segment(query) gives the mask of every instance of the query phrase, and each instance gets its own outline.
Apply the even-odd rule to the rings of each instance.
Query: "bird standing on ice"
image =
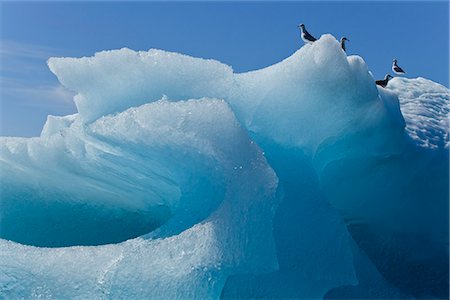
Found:
[[[380,86],[384,88],[387,86],[388,82],[391,78],[394,78],[391,75],[387,74],[386,74],[385,78],[382,80],[377,80],[375,83]]]
[[[340,40],[341,48],[342,48],[344,52],[346,52],[345,41],[349,41],[346,37],[342,37]]]
[[[397,61],[398,60],[394,59],[392,65],[392,70],[395,74],[400,75],[402,75],[406,73],[404,70],[397,65]]]
[[[301,32],[301,36],[302,40],[306,43],[312,43],[316,41],[317,39],[312,36],[306,29],[304,24],[301,24],[296,27],[300,28]]]

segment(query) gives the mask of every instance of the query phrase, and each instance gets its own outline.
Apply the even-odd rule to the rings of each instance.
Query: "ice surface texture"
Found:
[[[420,145],[427,148],[432,148],[436,149],[444,147],[448,148],[449,138],[448,134],[450,106],[450,94],[448,88],[423,78],[410,79],[402,78],[394,78],[390,83],[388,88],[397,94],[401,103],[402,112],[406,119],[406,129],[409,135]]]
[[[36,246],[95,245],[120,241],[150,232],[147,236],[108,246],[87,247],[35,248],[1,240],[2,282],[2,294],[9,297],[28,297],[35,294],[60,298],[73,297],[96,298],[104,295],[114,297],[201,298],[218,297],[228,275],[243,272],[265,272],[275,270],[277,266],[272,231],[272,219],[279,200],[276,196],[277,177],[266,161],[257,145],[249,139],[224,101],[207,99],[171,102],[165,100],[132,108],[113,116],[106,116],[88,125],[75,122],[51,136],[34,139],[5,139],[2,151],[2,183],[2,234],[5,238]],[[47,125],[47,135],[52,130]],[[164,223],[158,230],[151,230]]]
[[[385,89],[377,87],[363,59],[357,56],[347,57],[334,37],[325,34],[315,43],[306,45],[282,62],[256,71],[236,75],[230,67],[219,62],[156,50],[137,52],[127,49],[101,52],[90,58],[51,58],[47,64],[63,85],[76,93],[77,114],[61,117],[49,116],[39,138],[1,138],[0,262],[0,296],[10,298],[195,298],[409,298],[448,297],[448,136],[449,89],[425,79],[394,78]]]

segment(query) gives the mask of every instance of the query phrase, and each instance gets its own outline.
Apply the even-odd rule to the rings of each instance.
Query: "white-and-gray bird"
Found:
[[[304,24],[301,24],[297,26],[301,31],[301,36],[302,40],[306,43],[312,43],[316,41],[317,39],[310,34],[306,29]]]
[[[345,42],[347,41],[351,41],[345,37],[342,37],[340,40],[341,47],[345,53],[346,49]]]
[[[395,74],[400,75],[402,75],[406,73],[402,68],[397,65],[397,61],[398,60],[394,59],[392,65],[392,70]]]
[[[393,78],[390,74],[386,74],[385,78],[382,80],[377,80],[375,83],[380,86],[384,88],[386,87],[390,79]]]

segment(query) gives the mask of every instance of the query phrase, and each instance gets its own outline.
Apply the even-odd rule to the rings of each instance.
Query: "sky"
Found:
[[[76,113],[72,98],[74,94],[61,86],[45,64],[48,58],[54,56],[69,56],[74,57],[91,56],[97,51],[127,47],[135,50],[162,49],[204,58],[212,58],[232,66],[235,72],[243,72],[269,66],[289,56],[302,46],[297,24],[304,23],[311,34],[317,37],[328,32],[337,37],[345,36],[351,39],[347,46],[347,54],[361,55],[377,80],[390,71],[392,59],[396,58],[409,77],[425,77],[449,87],[449,3],[445,1],[383,2],[379,1],[283,2],[59,2],[35,2],[0,2],[0,136],[38,136],[48,115],[64,115]]]

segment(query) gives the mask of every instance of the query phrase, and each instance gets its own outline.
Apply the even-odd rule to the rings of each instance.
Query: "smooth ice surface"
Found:
[[[64,117],[49,116],[39,138],[1,138],[0,261],[0,295],[7,297],[105,298],[324,298],[410,298],[448,297],[448,133],[449,89],[425,79],[394,78],[385,88],[377,87],[363,59],[358,56],[346,56],[334,36],[324,35],[315,43],[306,45],[281,62],[260,70],[239,74],[220,62],[157,50],[135,52],[127,48],[96,53],[92,58],[50,58],[47,65],[65,87],[77,93],[74,99],[79,113]]]
[[[214,60],[195,58],[185,55],[154,49],[136,52],[127,48],[96,53],[93,57],[73,58],[50,58],[47,63],[50,69],[64,86],[78,93],[74,100],[81,118],[86,121],[92,121],[104,115],[122,111],[132,106],[136,106],[161,99],[164,94],[174,100],[181,100],[193,98],[210,97],[223,98],[218,96],[227,92],[227,88],[232,82],[233,75],[231,67]]]

